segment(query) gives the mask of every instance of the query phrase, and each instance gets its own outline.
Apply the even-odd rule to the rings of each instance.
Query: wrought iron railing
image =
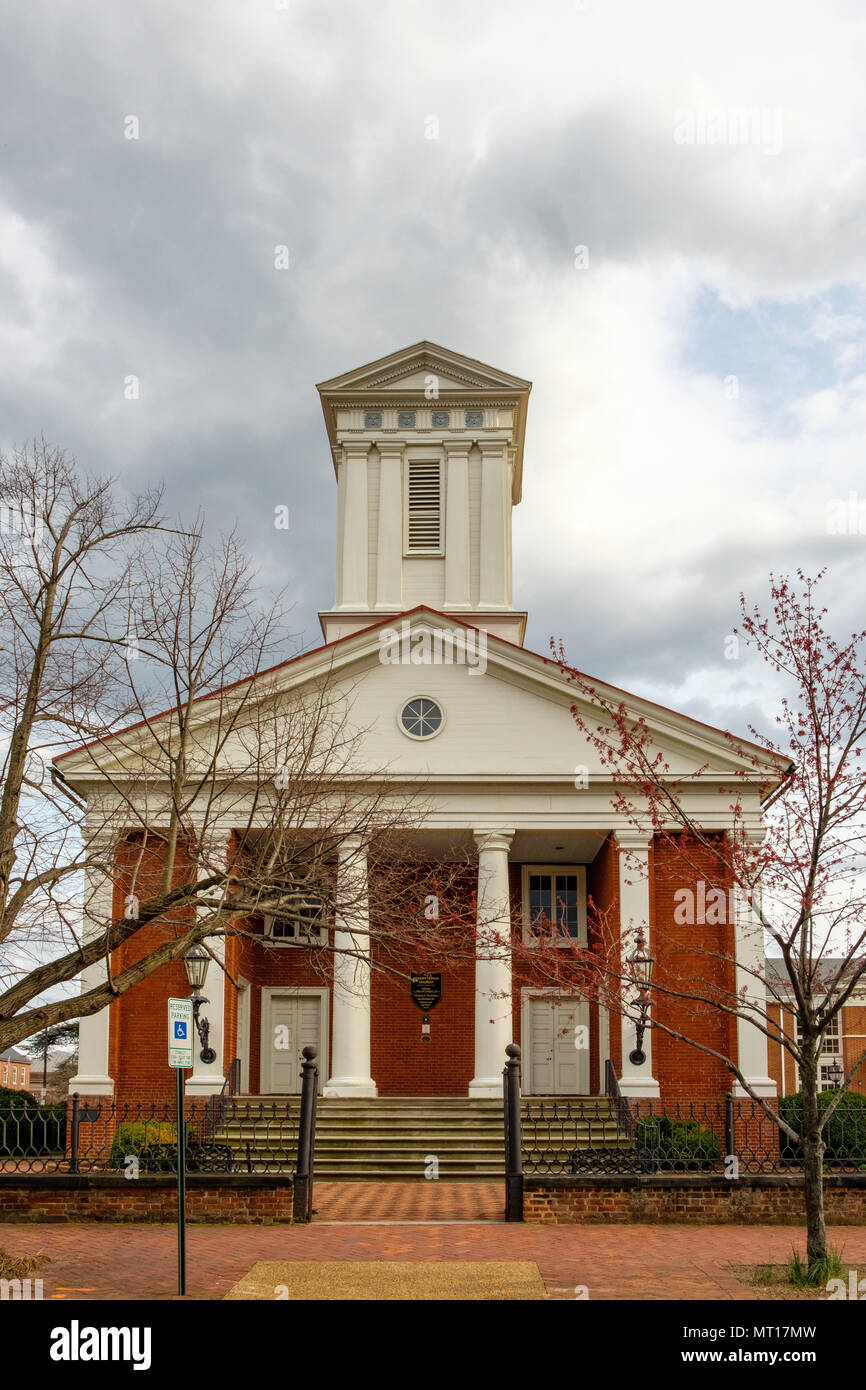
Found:
[[[73,1096],[65,1105],[51,1107],[52,1115],[43,1115],[41,1106],[0,1107],[0,1178],[20,1172],[114,1172],[131,1174],[176,1172],[177,1157],[176,1109],[174,1103],[119,1103],[110,1096],[84,1102]],[[215,1098],[185,1102],[186,1168],[189,1173],[294,1173],[297,1167],[300,1108],[298,1098],[255,1102],[235,1097]]]
[[[664,1105],[654,1101],[630,1100],[611,1092],[603,1101],[576,1098],[534,1099],[522,1103],[523,1168],[526,1175],[717,1173],[733,1178],[748,1173],[802,1173],[802,1149],[760,1105],[752,1100],[729,1097],[726,1101]],[[855,1094],[844,1097],[825,1129],[824,1172],[866,1173],[866,1098]],[[786,1098],[774,1103],[796,1130],[796,1105]]]

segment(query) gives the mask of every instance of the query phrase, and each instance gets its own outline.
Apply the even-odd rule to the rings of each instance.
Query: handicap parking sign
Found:
[[[193,1005],[190,999],[169,998],[168,1003],[168,1062],[170,1067],[186,1069],[193,1067],[193,1042],[192,1038],[193,1020]]]

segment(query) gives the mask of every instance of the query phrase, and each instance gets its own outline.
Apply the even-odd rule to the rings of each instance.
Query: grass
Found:
[[[24,1256],[16,1256],[0,1246],[0,1278],[11,1279],[19,1279],[28,1277],[50,1263],[50,1258],[44,1255]]]
[[[843,1268],[841,1252],[831,1248],[825,1259],[819,1261],[810,1268],[795,1248],[792,1252],[792,1256],[787,1266],[788,1281],[797,1288],[825,1288],[829,1280],[841,1276]]]

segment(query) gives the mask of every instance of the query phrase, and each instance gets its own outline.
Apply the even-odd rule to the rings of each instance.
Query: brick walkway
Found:
[[[749,1299],[754,1294],[731,1274],[730,1265],[786,1262],[793,1244],[803,1248],[803,1231],[790,1227],[626,1226],[545,1227],[497,1224],[453,1225],[316,1225],[291,1227],[195,1226],[188,1229],[188,1285],[193,1298],[220,1299],[258,1260],[535,1260],[551,1299],[574,1300],[576,1286],[585,1286],[590,1300]],[[17,1254],[44,1252],[53,1260],[42,1272],[46,1299],[162,1299],[171,1297],[175,1287],[175,1232],[171,1226],[81,1224],[70,1225],[5,1225],[0,1228],[0,1245]],[[866,1229],[847,1227],[832,1230],[831,1243],[842,1248],[845,1259],[866,1271]]]
[[[352,1182],[317,1182],[314,1190],[315,1222],[387,1222],[502,1221],[504,1210],[504,1180],[496,1182],[442,1182],[430,1180],[421,1182],[362,1183]]]

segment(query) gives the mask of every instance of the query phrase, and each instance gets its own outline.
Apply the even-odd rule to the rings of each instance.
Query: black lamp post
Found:
[[[838,1089],[843,1078],[843,1069],[838,1060],[834,1059],[832,1063],[824,1068],[828,1078],[830,1080],[832,1089]]]
[[[642,929],[638,934],[636,949],[630,957],[632,980],[638,991],[638,996],[634,1003],[640,1011],[636,1027],[636,1047],[629,1055],[630,1062],[634,1065],[642,1065],[647,1059],[642,1047],[644,1034],[647,1027],[650,1005],[650,991],[655,960],[646,950],[646,942]]]
[[[209,1029],[209,1021],[200,1014],[202,1006],[210,1002],[202,994],[210,959],[206,950],[198,943],[191,947],[183,957],[188,982],[193,991],[192,999],[195,1023],[202,1046],[200,1057],[203,1062],[212,1064],[216,1059],[216,1052],[208,1045]]]

